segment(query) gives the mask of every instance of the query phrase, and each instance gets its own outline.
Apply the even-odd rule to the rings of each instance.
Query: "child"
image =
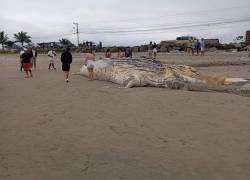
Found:
[[[28,51],[26,48],[24,52],[21,56],[22,62],[22,67],[24,70],[26,74],[26,77],[24,78],[29,78],[29,74],[30,72],[30,76],[33,77],[32,72],[31,70],[32,66],[31,60],[32,56]]]
[[[49,65],[49,69],[48,67],[49,71],[51,69],[51,65],[55,71],[56,69],[54,63],[54,62],[56,58],[56,53],[53,49],[49,51],[48,54],[50,62]]]

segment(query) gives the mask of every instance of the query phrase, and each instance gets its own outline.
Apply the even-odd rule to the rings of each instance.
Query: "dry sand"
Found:
[[[249,180],[250,173],[250,99],[236,95],[216,93],[203,93],[151,88],[118,89],[116,85],[108,82],[90,81],[83,77],[75,75],[70,77],[70,84],[65,84],[59,61],[57,61],[58,70],[52,71],[47,70],[48,60],[46,56],[38,56],[38,69],[34,71],[34,79],[25,79],[24,74],[18,70],[18,55],[0,55],[0,64],[0,180],[132,180]],[[248,62],[247,53],[212,53],[205,57],[192,57],[182,54],[161,54],[160,57],[163,62],[194,64],[217,62]],[[238,66],[198,67],[201,71],[211,75],[223,75],[250,78],[250,65]],[[77,72],[83,61],[82,55],[74,55],[74,62],[72,66],[72,72]]]

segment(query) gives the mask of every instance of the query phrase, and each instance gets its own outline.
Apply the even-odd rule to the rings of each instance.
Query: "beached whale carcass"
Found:
[[[215,77],[207,76],[203,75],[194,68],[189,66],[181,65],[163,64],[157,61],[151,59],[143,58],[133,58],[129,59],[117,59],[109,60],[111,59],[100,60],[96,61],[94,71],[95,79],[105,81],[109,81],[120,85],[127,88],[148,86],[155,87],[175,89],[182,89],[192,91],[215,92],[219,92],[232,93],[244,96],[250,96],[250,86],[249,81],[241,78],[233,78]],[[84,65],[80,70],[80,74],[87,77],[88,73],[87,67]]]

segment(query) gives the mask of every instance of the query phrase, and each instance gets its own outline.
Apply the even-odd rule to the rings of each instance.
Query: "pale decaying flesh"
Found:
[[[199,72],[194,68],[189,66],[182,65],[162,64],[159,62],[154,60],[143,58],[133,58],[131,59],[107,60],[100,60],[95,62],[95,66],[94,71],[95,79],[105,81],[109,81],[120,85],[127,88],[148,86],[175,89],[181,89],[193,91],[202,91],[207,92],[211,91],[218,92],[232,93],[244,96],[250,96],[250,88],[249,81],[245,79],[241,78],[236,78],[214,77],[204,75]],[[80,74],[87,77],[88,75],[88,71],[86,66],[83,66],[80,70]]]

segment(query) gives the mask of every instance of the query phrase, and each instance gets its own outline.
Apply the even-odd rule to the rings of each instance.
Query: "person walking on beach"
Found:
[[[65,80],[68,84],[69,81],[69,78],[70,66],[72,62],[72,55],[70,51],[70,50],[69,46],[61,55],[62,68],[62,72],[63,71],[65,76]]]
[[[28,53],[30,53],[31,57],[31,63],[30,61],[31,65],[31,69],[33,66],[33,55],[32,48],[30,46],[28,49]]]
[[[157,46],[155,42],[152,47],[153,47],[153,56],[155,60],[157,56]]]
[[[188,55],[190,55],[192,52],[192,42],[193,41],[189,40],[186,45],[186,50]]]
[[[123,48],[119,48],[117,56],[118,59],[121,59],[125,57],[125,54]]]
[[[132,58],[132,48],[128,47],[125,49],[125,57],[128,58]]]
[[[111,49],[107,49],[106,53],[105,54],[105,58],[110,59],[112,58],[112,54],[110,50]]]
[[[196,49],[196,41],[194,40],[193,39],[191,47],[192,55],[193,56],[194,56]]]
[[[33,48],[32,51],[32,56],[33,54],[32,60],[33,68],[36,69],[36,67],[37,55],[38,55],[36,50]]]
[[[25,78],[29,78],[29,74],[30,72],[30,77],[33,77],[32,70],[31,71],[32,65],[31,60],[32,56],[28,50],[26,49],[25,49],[23,54],[21,56],[22,62],[21,60],[22,67],[24,70],[26,74]]]
[[[56,70],[54,62],[55,62],[56,56],[57,55],[55,51],[53,50],[55,49],[51,49],[48,53],[49,59],[49,65],[48,69],[50,70],[52,66],[54,70]]]
[[[91,49],[89,52],[89,53],[86,54],[85,63],[83,63],[87,66],[89,77],[90,80],[94,80],[94,73],[95,61],[94,63],[95,59],[95,56],[94,51],[93,53]]]
[[[150,44],[148,46],[148,54],[149,58],[152,58],[153,54],[153,45],[151,41]]]
[[[22,64],[22,53],[23,55],[26,50],[26,48],[23,48],[20,52],[20,57],[19,55],[20,59],[20,71],[22,72],[23,69]]]
[[[201,44],[199,40],[197,40],[195,46],[196,52],[196,56],[200,56],[199,55],[201,48]]]
[[[204,38],[202,38],[200,44],[200,46],[201,56],[205,56],[205,42]]]

